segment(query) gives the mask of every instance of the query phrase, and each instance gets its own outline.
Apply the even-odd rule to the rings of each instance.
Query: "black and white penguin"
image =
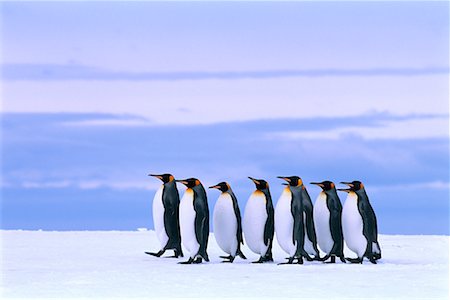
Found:
[[[288,182],[287,186],[284,189],[277,203],[275,210],[275,229],[278,242],[282,249],[289,255],[288,262],[281,264],[292,264],[295,259],[297,259],[299,264],[303,264],[303,257],[307,258],[307,260],[313,260],[304,249],[306,232],[305,224],[305,217],[303,211],[303,184],[300,178],[297,176],[284,177],[278,176],[280,178]]]
[[[187,188],[181,200],[180,207],[180,225],[182,241],[183,245],[189,253],[189,260],[185,262],[181,262],[181,264],[202,263],[202,258],[209,262],[209,258],[207,252],[207,247],[209,235],[209,211],[206,192],[203,186],[199,180],[195,178],[175,181],[184,184]]]
[[[228,262],[232,263],[237,255],[246,260],[246,256],[242,253],[240,245],[243,243],[241,215],[237,199],[230,186],[227,182],[222,182],[208,188],[216,188],[222,192],[215,205],[213,214],[214,236],[220,248],[230,256],[221,256],[221,258],[228,259],[222,262]]]
[[[305,249],[308,254],[314,256],[314,260],[321,260],[320,255],[317,245],[317,240],[314,222],[313,215],[313,206],[311,198],[305,186],[300,177],[300,186],[302,189],[303,209],[304,215],[305,233],[306,231],[305,238]]]
[[[331,257],[331,263],[335,263],[336,256],[339,257],[342,262],[346,263],[343,251],[344,246],[344,242],[342,230],[342,224],[341,220],[342,214],[342,206],[335,187],[334,183],[330,181],[325,181],[321,182],[311,182],[311,184],[317,185],[322,188],[322,189],[314,205],[314,222],[317,235],[318,244],[320,248],[326,255],[321,259],[324,261]]]
[[[156,234],[161,246],[161,250],[156,253],[150,252],[144,252],[147,254],[159,257],[167,250],[173,249],[175,253],[174,257],[183,257],[183,254],[181,246],[181,242],[179,220],[179,208],[180,202],[179,195],[174,178],[171,174],[164,174],[160,175],[150,174],[148,175],[160,179],[163,183],[157,191],[153,200],[153,221]]]
[[[342,184],[346,184],[349,188],[337,190],[348,192],[348,194],[342,213],[342,223],[344,239],[349,249],[356,253],[358,257],[357,259],[347,258],[347,260],[353,263],[362,263],[365,256],[373,263],[376,264],[376,260],[381,258],[381,250],[378,241],[377,219],[373,209],[370,203],[363,184],[359,181],[354,181],[352,182],[341,182]]]
[[[243,221],[243,230],[246,242],[251,251],[260,255],[259,260],[252,263],[261,263],[269,261],[273,261],[272,252],[272,246],[274,234],[274,210],[268,183],[264,180],[260,179],[256,179],[249,177],[256,185],[256,190],[251,195],[246,205]]]

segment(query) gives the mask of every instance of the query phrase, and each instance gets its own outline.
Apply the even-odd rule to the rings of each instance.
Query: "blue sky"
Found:
[[[266,178],[271,185],[274,202],[282,191],[277,175],[300,175],[306,182],[329,179],[336,182],[357,179],[364,182],[379,219],[381,233],[449,234],[449,127],[448,53],[449,19],[447,2],[150,2],[3,2],[1,6],[2,22],[2,228],[45,229],[51,230],[152,228],[151,201],[158,183],[145,174],[170,172],[179,178],[195,176],[209,186],[225,179],[231,183],[243,207],[253,187],[247,176]],[[209,194],[211,210],[218,195],[212,190]],[[307,186],[313,199],[319,194],[315,186]]]

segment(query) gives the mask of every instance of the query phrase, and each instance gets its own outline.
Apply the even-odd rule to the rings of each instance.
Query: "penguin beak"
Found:
[[[354,187],[354,185],[350,182],[341,182],[339,183],[344,184],[350,187]]]
[[[175,180],[175,182],[178,182],[183,184],[187,186],[188,185],[188,181],[184,180]]]
[[[249,176],[248,178],[254,182],[254,183],[258,185],[261,183],[259,181]]]
[[[218,189],[221,187],[218,185],[213,185],[215,186],[211,186],[208,188],[212,189],[215,188],[213,189]]]
[[[337,189],[338,191],[342,191],[347,193],[351,192],[351,189]]]
[[[322,188],[325,186],[321,183],[317,182],[310,182],[310,184],[316,185]]]
[[[279,176],[276,177],[284,180],[288,182],[289,184],[291,181],[291,179],[287,177]]]
[[[156,177],[157,178],[161,180],[162,180],[162,175],[150,174],[147,175],[149,176]]]
[[[282,183],[283,186],[288,186],[290,184],[286,183]]]

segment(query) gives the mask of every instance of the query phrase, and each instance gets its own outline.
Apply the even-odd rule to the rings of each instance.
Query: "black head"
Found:
[[[173,176],[174,175],[168,174],[163,174],[159,175],[153,174],[149,174],[149,176],[151,176],[155,177],[159,179],[164,183],[167,183],[172,181],[175,180]]]
[[[303,182],[301,178],[297,176],[290,176],[288,177],[278,176],[276,177],[284,180],[287,181],[288,185],[291,186],[298,187],[303,185]]]
[[[221,182],[216,185],[208,187],[210,188],[214,188],[219,190],[223,192],[225,192],[231,189],[230,185],[226,182]]]
[[[313,182],[309,183],[312,184],[317,185],[321,187],[323,191],[327,191],[335,189],[335,184],[333,182],[326,180],[328,181],[318,182]]]
[[[198,179],[194,178],[187,178],[189,179],[177,180],[175,181],[183,184],[188,188],[192,188],[196,186],[201,185],[201,183]]]
[[[269,189],[269,185],[268,184],[265,180],[261,179],[256,179],[251,177],[247,177],[254,182],[257,189],[260,190]]]
[[[351,192],[356,192],[362,190],[364,190],[364,185],[362,182],[358,181],[354,181],[350,182],[341,182],[341,184],[344,184],[348,186],[348,188],[344,189],[337,189],[340,191]]]

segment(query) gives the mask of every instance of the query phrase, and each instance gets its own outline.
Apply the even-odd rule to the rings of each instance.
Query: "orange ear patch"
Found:
[[[334,183],[332,183],[330,184],[331,188],[335,188],[335,187]]]
[[[195,183],[196,186],[200,185],[200,181],[198,180],[196,180]]]
[[[174,179],[174,178],[171,174],[169,177],[169,181],[173,181]]]

